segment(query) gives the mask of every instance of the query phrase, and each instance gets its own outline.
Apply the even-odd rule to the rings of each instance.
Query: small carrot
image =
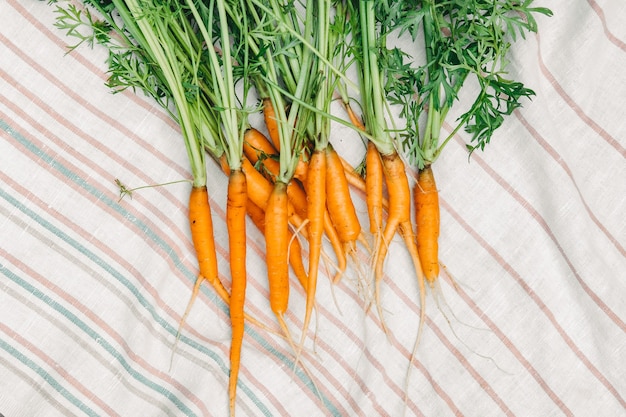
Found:
[[[244,310],[246,286],[246,233],[245,222],[247,195],[247,187],[245,174],[240,170],[232,170],[228,181],[226,220],[229,239],[229,263],[232,281],[230,303],[230,315],[232,331],[230,353],[229,400],[231,417],[235,415],[236,390],[241,358],[241,351],[244,333]]]
[[[245,138],[247,143],[244,147],[244,151],[251,164],[255,163],[260,151],[270,156],[275,155],[271,152],[277,152],[275,148],[261,132],[252,128],[246,132]],[[345,271],[347,266],[347,262],[344,248],[331,221],[327,210],[325,210],[324,219],[324,231],[332,246],[337,260],[336,267],[337,271],[332,281],[337,283]],[[290,202],[299,218],[307,218],[307,211],[308,199],[307,194],[296,181],[291,180],[288,184],[287,192]],[[274,178],[278,173],[278,162],[271,158],[266,158],[263,162],[265,167]],[[301,177],[306,179],[308,170],[308,164],[300,157],[298,166],[303,166]],[[251,165],[244,162],[245,163],[244,170],[252,169]],[[263,185],[265,194],[269,188],[265,185]],[[295,244],[300,245],[295,240],[292,249]],[[296,221],[292,221],[292,224],[296,225]],[[253,175],[258,177],[258,173]],[[306,180],[304,184],[306,186]]]
[[[275,315],[284,334],[295,352],[295,347],[284,317],[288,307],[289,295],[289,275],[287,255],[289,247],[288,222],[288,197],[286,192],[287,186],[284,182],[279,181],[275,185],[266,206],[265,224],[266,258],[267,271],[268,275],[270,307]]]
[[[349,102],[345,102],[344,105],[345,108],[349,118],[352,124],[358,129],[362,131],[365,131],[365,126],[361,118],[356,115]]]
[[[340,157],[341,162],[343,167],[346,178],[349,184],[361,192],[366,193],[366,186],[365,181],[353,167],[344,159]]]
[[[191,190],[189,199],[188,214],[192,240],[199,266],[199,274],[195,281],[193,289],[185,310],[180,320],[175,340],[178,342],[184,324],[199,293],[202,284],[206,279],[224,302],[230,305],[230,295],[218,277],[218,266],[213,231],[212,217],[208,198],[208,194],[206,186],[194,186]],[[172,360],[174,354],[175,348],[172,348]]]
[[[433,172],[430,166],[426,166],[418,172],[418,181],[414,188],[414,195],[416,215],[416,232],[419,255],[425,277],[432,286],[439,274],[438,247],[438,240],[440,224],[440,218],[438,192]]]
[[[248,187],[248,198],[261,208],[267,212],[267,204],[274,187],[271,182],[264,177],[260,172],[255,169],[247,158],[244,158],[242,162],[242,169],[246,176]],[[304,220],[296,213],[292,204],[288,202],[287,211],[288,209],[288,218],[290,223],[297,228],[301,226]]]
[[[380,301],[380,286],[383,276],[383,268],[384,260],[388,251],[388,246],[395,234],[399,230],[413,262],[417,277],[420,290],[421,315],[418,333],[419,338],[424,320],[425,293],[424,286],[424,278],[412,227],[410,214],[411,204],[410,190],[404,164],[396,152],[389,155],[382,155],[382,166],[389,197],[389,205],[388,216],[383,233],[383,242],[375,259],[375,293],[376,303],[383,330],[387,332],[382,312],[382,307]]]
[[[381,243],[383,218],[383,169],[380,155],[373,142],[368,142],[366,157],[366,176],[365,180],[366,188],[366,200],[370,227],[370,231],[375,239],[375,248],[379,247]],[[375,253],[378,251],[375,249]]]
[[[210,206],[208,200],[208,194],[206,186],[201,187],[193,187],[190,194],[189,203],[189,212],[188,216],[193,244],[195,249],[198,261],[200,274],[196,281],[191,299],[189,303],[189,308],[197,296],[200,285],[203,280],[207,280],[215,290],[220,297],[228,304],[230,300],[230,295],[219,279],[218,274],[217,259],[213,231],[213,226]]]
[[[280,150],[280,143],[279,130],[278,123],[275,110],[272,101],[268,96],[262,100],[262,107],[264,118],[265,123],[270,139],[277,150]]]
[[[293,270],[299,282],[306,292],[308,281],[307,273],[302,260],[302,249],[298,240],[293,238],[293,233],[289,230],[289,237],[291,244],[289,250],[289,263]],[[248,199],[247,204],[247,212],[252,221],[262,234],[265,235],[265,211]]]
[[[260,160],[263,167],[262,171],[268,174],[267,176],[270,181],[274,181],[279,172],[279,163],[277,159],[278,153],[276,149],[261,132],[253,128],[249,128],[244,135],[245,144],[244,145],[244,152],[250,163],[255,164]],[[288,184],[287,194],[297,213],[302,219],[306,218],[306,202],[307,198],[305,192],[298,183],[292,180]]]
[[[298,355],[303,346],[310,319],[314,304],[320,258],[322,249],[322,240],[324,232],[324,217],[326,210],[326,156],[324,150],[315,150],[312,155],[309,163],[306,187],[308,194],[307,216],[308,222],[309,260],[308,281],[306,297],[305,316],[302,329],[302,333]]]
[[[338,154],[330,145],[326,149],[326,155],[327,173],[326,178],[327,200],[327,205],[331,220],[337,231],[338,235],[344,246],[347,253],[356,253],[356,241],[360,238],[361,232],[361,227],[350,193],[348,183],[345,176],[344,169]]]
[[[301,151],[294,173],[294,178],[298,179],[302,183],[306,183],[307,172],[308,170],[307,153],[305,149],[302,153]]]

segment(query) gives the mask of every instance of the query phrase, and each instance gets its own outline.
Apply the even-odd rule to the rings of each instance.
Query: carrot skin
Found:
[[[289,239],[291,243],[289,250],[289,262],[299,282],[305,291],[306,291],[308,283],[307,273],[302,260],[302,249],[298,239],[293,239],[293,233],[289,230]],[[249,200],[247,201],[247,213],[255,225],[264,236],[265,234],[265,212],[258,206]]]
[[[365,180],[366,190],[366,200],[371,233],[376,237],[380,236],[382,230],[383,218],[382,214],[383,206],[383,169],[380,155],[375,146],[372,142],[368,142],[368,146],[366,154],[366,176]]]
[[[425,302],[424,277],[414,236],[412,230],[410,215],[411,201],[411,195],[403,161],[396,152],[390,155],[382,155],[382,162],[383,172],[389,196],[388,218],[383,233],[383,243],[379,249],[375,264],[375,294],[377,306],[383,328],[386,331],[382,313],[382,307],[380,303],[380,286],[383,276],[383,268],[384,260],[388,251],[388,244],[399,229],[415,268],[420,290],[421,311],[418,334],[420,336],[424,321],[424,306]]]
[[[353,125],[358,129],[362,131],[365,131],[365,126],[360,117],[358,117],[354,111],[349,103],[344,103],[347,112],[350,120]]]
[[[309,253],[309,263],[308,280],[306,300],[306,306],[301,345],[302,346],[311,315],[314,303],[322,244],[322,240],[324,232],[324,217],[326,210],[326,157],[323,150],[315,150],[312,155],[309,164],[306,187],[309,191],[307,201]]]
[[[433,172],[430,166],[428,166],[418,172],[418,181],[414,189],[414,193],[416,221],[416,229],[417,245],[424,274],[429,283],[432,285],[439,275],[438,244],[438,240],[440,228],[440,214],[438,192]]]
[[[246,286],[246,232],[245,222],[247,195],[247,187],[245,174],[240,170],[233,170],[229,176],[226,217],[227,227],[229,238],[229,261],[232,281],[230,303],[230,315],[232,332],[230,354],[229,398],[230,416],[235,417],[236,390],[240,366],[241,354],[244,332],[244,310]]]
[[[289,297],[288,260],[287,256],[289,247],[288,230],[288,197],[286,192],[287,186],[284,182],[277,182],[274,187],[267,204],[265,222],[266,250],[266,259],[269,287],[270,306],[275,315],[282,317],[287,310]]]
[[[359,237],[361,233],[361,226],[350,194],[349,187],[341,160],[338,154],[331,146],[326,149],[326,167],[327,171],[326,178],[327,200],[327,206],[330,216],[332,222],[342,243],[354,243]]]
[[[276,114],[271,99],[267,98],[263,98],[262,103],[264,119],[269,136],[274,146],[278,150],[280,150],[280,139],[279,135],[278,122],[276,118]]]
[[[217,260],[213,231],[212,219],[207,189],[204,185],[203,187],[193,187],[190,193],[188,209],[189,209],[188,217],[190,225],[192,239],[198,262],[200,274],[198,281],[207,280],[217,293],[226,303],[230,304],[230,295],[219,279],[218,275]],[[191,304],[197,295],[195,291],[189,304]],[[194,288],[199,288],[199,285],[195,285]]]

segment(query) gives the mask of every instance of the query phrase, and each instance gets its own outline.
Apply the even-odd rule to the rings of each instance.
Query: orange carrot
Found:
[[[389,206],[387,222],[383,232],[383,242],[375,259],[375,298],[383,330],[387,332],[382,312],[382,307],[380,301],[380,286],[383,276],[383,264],[388,250],[388,246],[398,229],[402,236],[415,268],[420,290],[421,314],[418,335],[420,334],[425,316],[424,311],[425,298],[424,279],[414,235],[412,229],[410,214],[411,200],[410,190],[404,164],[396,152],[389,155],[382,155],[382,166],[389,197]]]
[[[331,220],[328,210],[325,211],[324,218],[324,228],[326,235],[330,242],[337,259],[337,263],[336,267],[337,271],[333,278],[333,283],[338,283],[345,272],[347,265],[347,256],[343,245]]]
[[[344,173],[349,184],[361,192],[366,193],[366,186],[365,181],[348,162],[344,159],[340,157],[340,159],[344,169]]]
[[[208,200],[208,193],[206,187],[193,187],[190,194],[189,205],[189,220],[193,244],[195,249],[199,265],[200,274],[196,281],[189,308],[197,296],[200,285],[203,280],[207,280],[212,286],[220,297],[228,304],[230,300],[230,295],[221,282],[218,276],[217,261],[213,231],[212,217]]]
[[[324,231],[332,246],[337,259],[337,272],[333,278],[333,282],[338,282],[345,271],[347,266],[347,261],[345,251],[329,216],[327,210],[325,210],[324,219]],[[255,163],[259,150],[270,155],[270,152],[277,152],[274,147],[261,132],[255,129],[249,129],[246,134],[247,147],[244,147],[244,152],[251,163]],[[307,210],[308,200],[306,190],[303,190],[296,181],[292,180],[288,185],[287,192],[289,199],[298,217],[295,217],[302,219],[307,218]],[[265,167],[274,178],[278,173],[278,163],[273,159],[267,157],[264,161]],[[304,161],[301,155],[298,164],[301,168],[301,178],[306,179],[308,170],[308,163]],[[244,170],[253,169],[250,163],[244,162]],[[297,227],[297,221],[291,215],[291,223]],[[268,189],[267,185],[263,185],[263,193],[266,194]],[[292,249],[297,250],[293,247],[295,243],[299,248],[299,244],[295,240]],[[258,178],[258,173],[253,175]],[[304,184],[306,188],[306,180]],[[300,273],[300,277],[304,276]],[[273,162],[268,164],[269,161]]]
[[[199,274],[195,281],[193,289],[185,310],[180,320],[176,336],[176,342],[178,342],[184,324],[199,293],[200,287],[206,279],[225,303],[230,304],[230,295],[218,277],[217,259],[214,240],[212,219],[207,190],[206,186],[200,187],[193,187],[190,193],[188,209],[188,217],[191,231],[191,235],[199,266]],[[172,361],[175,349],[175,347],[172,350]]]
[[[303,151],[300,155],[296,168],[294,172],[294,178],[298,179],[301,183],[305,183],[307,175],[308,167],[308,163],[305,159],[307,156],[307,152]]]
[[[289,251],[289,262],[299,282],[305,291],[308,284],[308,277],[302,259],[302,250],[298,239],[293,239],[293,233],[289,230],[289,239],[291,243]],[[247,204],[247,213],[255,225],[264,236],[265,234],[265,211],[248,199]]]
[[[254,128],[248,128],[244,135],[244,153],[250,160],[255,162],[261,154],[272,155],[278,154],[276,147],[272,144],[262,132]]]
[[[324,232],[324,217],[326,210],[326,158],[324,150],[315,150],[312,155],[309,163],[306,187],[308,191],[308,202],[307,209],[308,221],[309,261],[308,280],[305,313],[300,344],[300,349],[302,349],[314,305],[315,293],[317,282],[318,272],[322,246],[322,240]]]
[[[269,97],[265,97],[262,101],[264,119],[268,132],[270,139],[277,150],[280,150],[280,143],[278,122],[276,116],[275,110],[273,106],[272,101]]]
[[[438,247],[438,241],[440,222],[438,192],[431,167],[428,166],[418,172],[418,181],[414,189],[414,195],[416,215],[416,222],[417,228],[416,233],[418,250],[425,277],[432,286],[439,274]]]
[[[284,318],[288,307],[289,293],[289,274],[287,257],[289,247],[288,228],[288,197],[286,192],[287,186],[284,182],[279,181],[275,185],[266,206],[265,228],[266,254],[266,261],[268,277],[270,306],[275,315],[284,334],[295,352],[295,347]]]
[[[348,184],[341,161],[338,154],[329,146],[326,151],[327,176],[326,174],[327,206],[331,220],[337,231],[338,235],[344,246],[347,253],[354,253],[356,250],[356,242],[359,238],[361,234],[361,227],[351,197]]]
[[[232,333],[231,339],[230,358],[229,395],[230,415],[234,416],[235,410],[236,392],[241,356],[241,351],[244,333],[244,310],[246,286],[246,233],[245,222],[247,195],[246,177],[241,170],[234,170],[230,173],[228,185],[226,218],[229,241],[229,263],[232,281],[230,303],[230,314]]]
[[[358,129],[362,131],[365,131],[365,126],[362,121],[360,117],[357,116],[349,103],[344,103],[345,108],[348,114],[350,120],[353,125]]]
[[[265,178],[262,174],[255,169],[247,158],[244,158],[242,162],[242,169],[246,176],[248,187],[248,198],[264,210],[267,211],[266,207],[270,196],[274,187],[270,181]],[[293,205],[289,203],[287,208],[288,210],[288,217],[291,223],[296,227],[300,227],[303,221],[295,212]]]
[[[261,132],[253,128],[246,130],[245,136],[244,153],[249,161],[254,165],[262,157],[261,161],[263,170],[272,182],[278,174],[280,165],[277,159],[273,158],[279,154],[274,147]],[[292,180],[288,184],[287,194],[297,213],[302,219],[306,218],[306,205],[307,198],[305,193],[298,183]]]
[[[366,200],[370,227],[370,231],[376,239],[375,247],[379,248],[383,221],[383,215],[382,211],[383,207],[383,170],[380,155],[373,142],[368,142],[366,157],[366,176],[365,180],[366,186]]]

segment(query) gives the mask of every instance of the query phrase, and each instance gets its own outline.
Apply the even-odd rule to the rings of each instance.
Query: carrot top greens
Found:
[[[462,126],[472,136],[467,147],[470,153],[477,149],[483,149],[506,116],[521,105],[521,99],[532,97],[535,93],[520,82],[507,78],[507,54],[511,45],[519,36],[524,37],[526,32],[537,32],[535,14],[552,15],[548,8],[532,7],[532,0],[454,0],[446,1],[424,0],[410,0],[396,1],[386,0],[376,2],[376,15],[384,33],[400,35],[408,33],[414,42],[421,34],[424,44],[423,64],[415,67],[406,61],[411,58],[407,52],[397,48],[386,51],[383,58],[386,71],[386,90],[389,101],[401,106],[401,115],[406,121],[406,127],[400,134],[402,146],[412,163],[421,168],[435,162],[446,144]],[[444,138],[440,137],[441,128],[450,109],[458,97],[459,90],[471,76],[478,82],[479,90],[470,108],[459,117],[451,134]],[[425,126],[421,127],[419,122],[424,113],[426,118]]]

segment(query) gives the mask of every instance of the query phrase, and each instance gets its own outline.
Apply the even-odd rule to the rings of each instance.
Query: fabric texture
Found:
[[[237,404],[240,416],[557,416],[626,416],[626,120],[623,103],[626,96],[626,5],[612,0],[556,0],[539,4],[553,9],[553,18],[538,17],[539,33],[513,45],[510,72],[536,92],[536,97],[508,117],[484,152],[475,152],[468,161],[465,132],[458,133],[434,166],[441,198],[440,258],[443,264],[438,298],[428,292],[425,331],[410,373],[405,409],[405,383],[419,316],[418,290],[409,258],[399,239],[391,242],[382,295],[388,338],[374,309],[367,310],[357,288],[358,270],[365,268],[363,258],[336,287],[322,274],[319,284],[316,312],[303,358],[307,371],[294,366],[290,348],[281,338],[252,325],[246,326]],[[189,179],[185,149],[177,125],[152,100],[129,91],[113,95],[106,87],[106,50],[81,47],[66,55],[69,39],[54,26],[54,8],[43,1],[1,0],[0,5],[0,197],[0,413],[6,417],[39,416],[227,416],[230,330],[227,306],[204,284],[176,346],[176,330],[198,272],[186,218],[189,183],[139,189],[120,200],[115,178],[130,188]],[[247,313],[277,329],[268,302],[262,237],[249,222]],[[215,164],[208,165],[221,280],[229,282],[225,203],[226,179]],[[350,162],[358,161],[363,151],[348,129],[335,125],[332,141]],[[304,312],[304,293],[293,285],[287,322],[298,336]],[[359,213],[366,225],[364,194],[352,193]]]

